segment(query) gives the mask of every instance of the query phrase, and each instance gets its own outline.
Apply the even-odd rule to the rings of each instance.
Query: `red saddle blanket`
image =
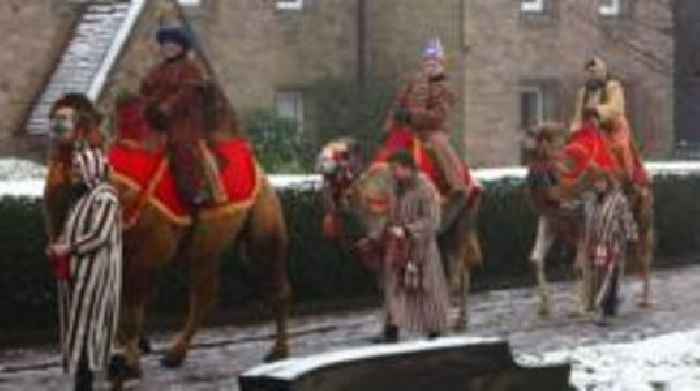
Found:
[[[563,176],[564,181],[576,181],[580,179],[582,175],[591,169],[598,170],[610,173],[620,173],[620,167],[617,162],[612,153],[608,142],[604,136],[597,130],[595,124],[589,122],[583,124],[581,128],[572,134],[568,143],[563,150],[563,157],[568,163],[568,170]]]
[[[165,155],[165,151],[153,152],[137,146],[122,143],[118,143],[109,150],[109,158],[115,180],[148,197],[148,201],[163,212],[175,222],[185,224],[189,223],[190,209],[181,199],[177,191],[173,175],[168,165],[163,166]],[[226,158],[227,164],[219,176],[228,199],[226,205],[217,205],[216,208],[225,207],[245,207],[251,204],[259,187],[258,168],[252,151],[248,141],[241,139],[234,139],[218,143],[216,153]]]
[[[384,145],[375,158],[375,162],[386,162],[395,153],[402,150],[410,151],[420,170],[428,176],[443,196],[447,194],[449,188],[441,172],[437,163],[434,159],[426,150],[422,143],[408,127],[397,127],[392,129]],[[463,162],[461,169],[468,192],[469,204],[473,202],[478,194],[484,190],[477,180],[473,177],[467,164]]]

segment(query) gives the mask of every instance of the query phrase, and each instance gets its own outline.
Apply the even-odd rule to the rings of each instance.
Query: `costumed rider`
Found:
[[[216,189],[216,181],[210,179],[211,175],[204,161],[211,161],[212,153],[204,107],[204,89],[209,85],[198,65],[189,56],[192,46],[190,35],[181,27],[163,27],[157,31],[156,39],[160,46],[163,61],[152,69],[144,79],[141,88],[141,93],[144,100],[146,118],[153,129],[165,133],[167,137],[167,147],[178,191],[188,204],[195,209],[207,204],[220,201],[215,199]],[[213,175],[218,175],[218,171],[215,167]]]
[[[601,58],[595,57],[585,63],[585,70],[587,78],[586,85],[579,90],[574,115],[570,127],[571,133],[579,130],[587,119],[597,120],[600,128],[608,141],[612,152],[622,169],[623,184],[625,188],[633,187],[638,191],[649,183],[649,177],[643,166],[640,156],[632,138],[629,122],[626,116],[624,90],[620,81],[614,78],[609,74],[607,65]]]
[[[435,157],[449,190],[449,201],[461,205],[466,205],[467,195],[463,163],[450,144],[449,133],[447,126],[448,116],[456,101],[454,93],[449,89],[445,69],[445,56],[444,49],[439,38],[434,38],[429,41],[423,52],[422,70],[401,90],[392,106],[385,124],[385,131],[389,132],[396,126],[400,126],[407,123],[411,129],[426,145]]]

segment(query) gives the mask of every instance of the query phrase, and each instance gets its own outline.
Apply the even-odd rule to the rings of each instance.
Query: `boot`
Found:
[[[436,331],[432,331],[427,334],[427,339],[430,340],[434,340],[440,337],[441,335],[441,333]]]
[[[94,376],[92,372],[88,370],[80,368],[76,373],[75,378],[75,391],[93,391],[93,384]]]
[[[399,330],[397,326],[391,325],[385,325],[383,333],[376,337],[371,341],[375,344],[380,344],[397,343],[399,339]]]

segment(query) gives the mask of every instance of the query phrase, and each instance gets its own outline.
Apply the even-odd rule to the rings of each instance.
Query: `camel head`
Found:
[[[346,226],[349,218],[354,219],[365,233],[381,226],[387,215],[393,189],[393,177],[387,165],[381,164],[372,166],[364,172],[364,161],[360,146],[355,140],[348,138],[342,138],[326,144],[319,154],[316,164],[316,169],[323,177],[323,192],[326,215],[324,219],[324,231],[327,237],[337,240],[343,230],[341,226]]]
[[[545,123],[527,130],[524,145],[524,150],[526,154],[528,164],[534,162],[550,161],[556,158],[560,150],[564,147],[567,137],[567,133],[563,124],[557,123]]]

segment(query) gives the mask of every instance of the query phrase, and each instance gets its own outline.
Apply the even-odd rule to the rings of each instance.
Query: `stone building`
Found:
[[[670,156],[674,141],[674,66],[673,12],[669,0],[328,0],[179,0],[202,53],[239,112],[244,115],[260,108],[273,108],[281,115],[297,120],[300,131],[313,131],[314,105],[311,86],[323,79],[337,79],[359,84],[379,79],[399,82],[418,69],[421,49],[428,37],[440,36],[446,48],[451,85],[460,99],[451,122],[456,144],[474,166],[519,164],[522,129],[537,121],[569,121],[575,88],[582,82],[583,61],[595,54],[605,58],[628,89],[628,107],[638,136],[648,156],[657,158]],[[141,6],[95,98],[108,113],[115,95],[123,88],[135,90],[142,75],[158,59],[152,36],[173,6],[172,0],[131,0],[131,7]],[[15,122],[0,124],[0,131],[16,140],[23,140],[28,107],[14,105]],[[31,78],[34,84],[23,83],[28,91],[17,100],[33,101],[51,69],[48,65]],[[66,43],[57,33],[39,36],[45,57],[60,50]],[[60,25],[75,19],[54,17],[53,24]],[[130,3],[125,0],[103,0],[107,3]],[[56,60],[54,56],[41,60],[51,65]],[[46,7],[57,2],[42,0]],[[675,122],[681,121],[676,109]]]
[[[81,11],[81,7],[56,0],[35,0],[31,1],[13,0],[0,1],[0,35],[1,39],[0,50],[0,93],[0,155],[25,155],[41,148],[41,141],[24,136],[23,126],[31,106],[53,70],[66,44],[70,38],[76,22]]]
[[[608,61],[611,72],[622,80],[627,90],[627,108],[635,131],[648,157],[658,158],[667,157],[671,150],[673,141],[673,63],[672,16],[670,2],[654,0],[602,0],[590,1],[568,0],[473,0],[466,2],[465,23],[465,42],[470,48],[465,65],[467,99],[465,103],[466,130],[465,139],[468,155],[477,164],[494,165],[518,163],[520,154],[518,141],[524,128],[538,121],[569,121],[572,115],[575,92],[582,82],[584,62],[595,54]]]

